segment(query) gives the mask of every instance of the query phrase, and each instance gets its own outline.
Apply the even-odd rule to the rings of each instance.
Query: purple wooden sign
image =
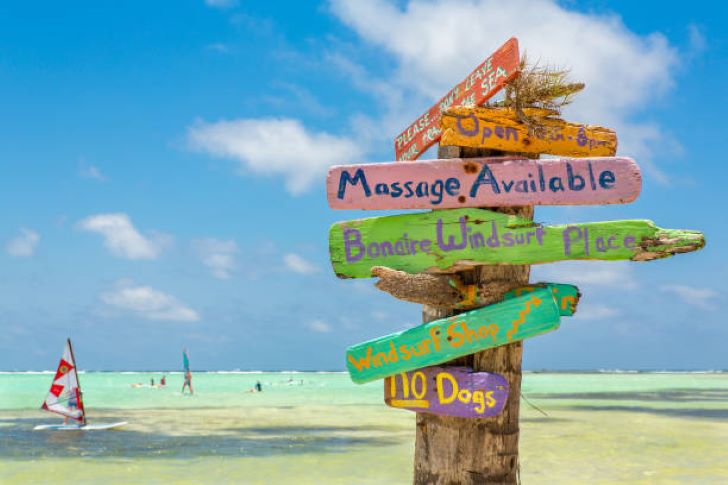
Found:
[[[405,163],[385,163],[335,166],[330,169],[327,178],[327,194],[330,207],[334,209],[428,209],[538,205],[589,205],[627,203],[635,200],[641,190],[641,175],[639,167],[632,159],[624,157],[562,158],[535,160],[516,157],[434,160]]]
[[[475,372],[467,367],[450,367],[432,366],[387,377],[384,381],[385,402],[388,406],[406,409],[417,412],[448,416],[475,418],[496,416],[503,410],[509,393],[508,381],[501,375],[484,372]]]

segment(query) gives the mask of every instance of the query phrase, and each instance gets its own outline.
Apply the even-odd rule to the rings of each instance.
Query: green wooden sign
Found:
[[[562,316],[571,316],[575,314],[578,303],[581,296],[577,287],[569,284],[547,283],[534,283],[517,288],[508,292],[503,295],[504,300],[519,296],[525,293],[532,292],[540,288],[544,288],[551,291]],[[458,309],[472,309],[476,307],[484,306],[480,301],[482,297],[482,292],[480,286],[471,284],[467,285],[460,285],[453,283],[454,286],[460,293],[462,300],[452,307]]]
[[[455,358],[521,340],[557,329],[560,323],[560,310],[550,288],[539,288],[519,296],[514,296],[499,303],[415,327],[408,330],[362,343],[348,348],[346,357],[348,370],[354,383],[362,383],[429,366],[446,362]]]
[[[504,296],[504,300],[509,299],[534,292],[538,289],[544,288],[552,292],[553,297],[557,305],[561,316],[570,316],[574,315],[581,295],[577,287],[570,284],[548,283],[537,283],[529,285],[507,292]]]
[[[667,257],[673,254],[694,251],[703,247],[705,243],[703,234],[697,231],[661,229],[649,220],[630,220],[546,226],[522,218],[480,209],[453,209],[364,219],[336,223],[331,227],[329,235],[330,256],[334,270],[340,278],[369,278],[372,266],[383,266],[412,273],[429,272],[450,272],[484,264],[535,264],[569,260],[629,260],[642,261]]]

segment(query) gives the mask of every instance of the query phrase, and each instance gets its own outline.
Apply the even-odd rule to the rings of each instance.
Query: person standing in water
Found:
[[[182,394],[184,394],[185,387],[189,387],[190,393],[192,396],[193,390],[191,383],[191,372],[189,362],[189,355],[188,357],[187,349],[183,349],[183,358],[184,378],[184,382],[182,390]]]
[[[262,385],[260,381],[257,381],[255,385],[246,391],[248,393],[257,393],[262,392]]]
[[[68,408],[73,411],[76,411],[78,408],[78,397],[76,393],[72,392],[69,397],[68,402]],[[64,416],[64,425],[68,425],[69,421],[69,417],[68,416]]]
[[[193,394],[193,389],[191,383],[191,371],[187,370],[184,375],[184,381],[182,389],[182,393],[184,394],[185,388],[188,387],[191,395]]]

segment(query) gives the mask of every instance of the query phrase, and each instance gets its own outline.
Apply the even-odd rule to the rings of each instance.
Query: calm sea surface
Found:
[[[182,376],[178,373],[167,374],[167,388],[131,387],[161,377],[161,373],[88,373],[80,375],[90,423],[126,421],[130,424],[118,431],[76,432],[32,432],[35,424],[60,422],[58,417],[38,410],[53,377],[52,373],[0,373],[0,484],[101,484],[296,483],[375,484],[411,483],[414,437],[414,413],[388,408],[382,403],[382,384],[354,385],[344,373],[195,373],[193,380],[195,396],[181,395]],[[524,483],[728,483],[728,373],[659,374],[542,374],[525,374],[523,392],[528,401],[545,412],[546,416],[523,401],[521,409],[521,476]],[[259,380],[263,386],[263,393],[246,393]]]

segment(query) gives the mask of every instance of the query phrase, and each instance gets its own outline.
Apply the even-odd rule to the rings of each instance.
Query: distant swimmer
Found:
[[[245,392],[252,393],[257,393],[262,392],[262,383],[261,385],[260,381],[257,381],[255,385],[247,391]]]
[[[154,378],[151,378],[150,381],[150,387],[154,387],[155,385],[155,383]]]
[[[166,386],[166,376],[163,375],[160,380],[160,386],[162,387]]]
[[[184,377],[184,381],[182,389],[182,393],[184,394],[185,388],[188,387],[191,395],[193,394],[193,389],[191,383],[191,373],[190,371],[186,371]]]

